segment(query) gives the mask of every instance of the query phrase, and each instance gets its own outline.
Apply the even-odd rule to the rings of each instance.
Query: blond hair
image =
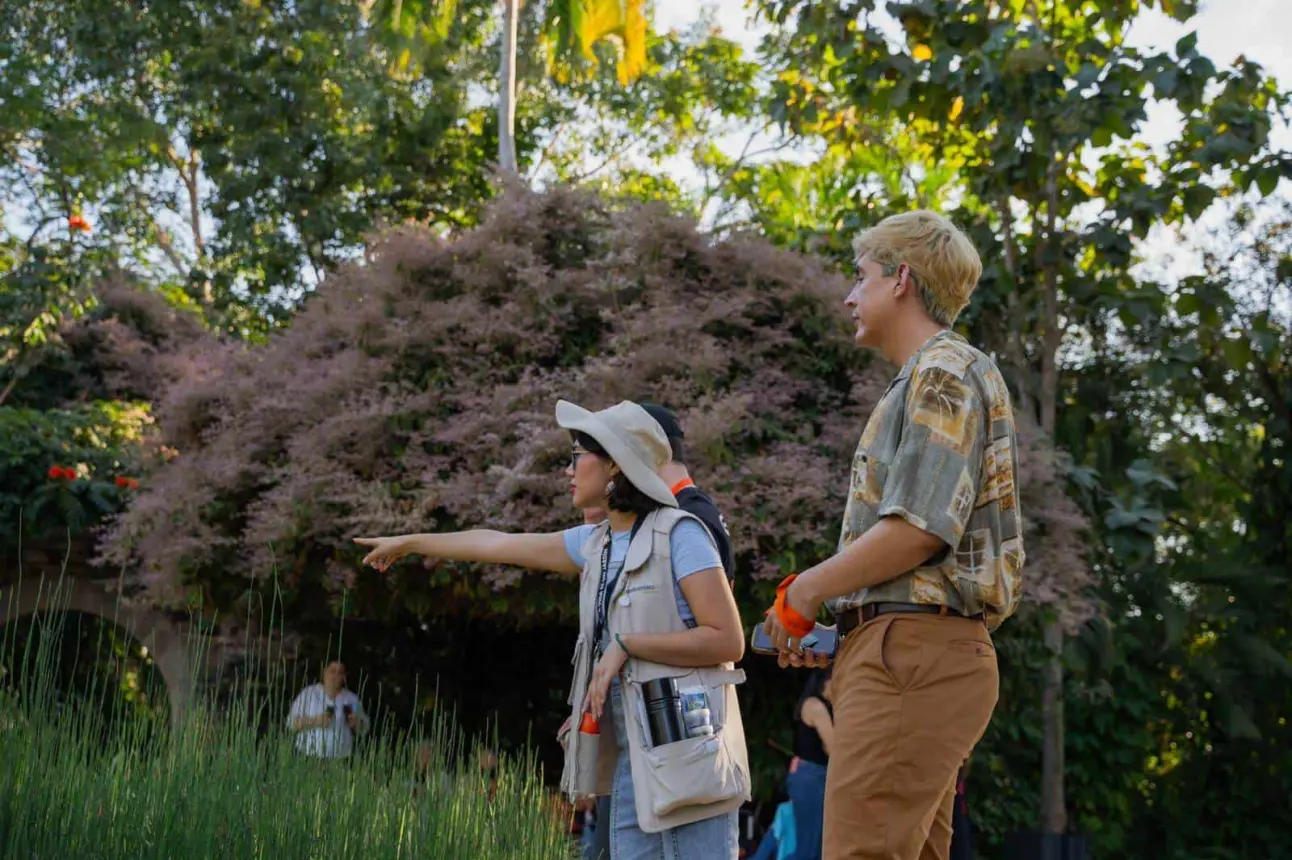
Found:
[[[980,257],[970,241],[949,219],[932,211],[918,210],[886,218],[874,226],[860,232],[852,243],[858,264],[864,256],[883,267],[890,276],[899,264],[906,264],[918,288],[920,298],[929,316],[941,324],[950,326],[969,301],[983,270]]]

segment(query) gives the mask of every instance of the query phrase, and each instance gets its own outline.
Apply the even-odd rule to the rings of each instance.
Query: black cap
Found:
[[[668,439],[685,439],[684,434],[673,412],[666,408],[656,404],[643,402],[638,404],[661,426]]]

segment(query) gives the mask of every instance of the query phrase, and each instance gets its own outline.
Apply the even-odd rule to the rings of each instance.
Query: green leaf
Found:
[[[1198,34],[1194,30],[1177,41],[1175,48],[1177,56],[1183,59],[1184,58],[1196,55],[1196,47],[1198,39]]]
[[[1149,460],[1138,459],[1126,471],[1127,477],[1138,487],[1143,488],[1154,484],[1158,484],[1169,489],[1175,489],[1176,485],[1172,480],[1157,470]]]
[[[1188,217],[1195,220],[1201,217],[1217,196],[1216,190],[1207,185],[1199,184],[1193,184],[1186,188],[1183,195],[1183,207]]]
[[[1074,79],[1080,89],[1084,89],[1095,83],[1098,79],[1101,71],[1100,67],[1090,62],[1086,62],[1081,67]]]
[[[1276,170],[1268,169],[1257,174],[1256,180],[1256,184],[1262,195],[1266,197],[1273,195],[1278,186],[1280,175]]]
[[[1174,95],[1177,87],[1178,77],[1178,70],[1174,67],[1166,67],[1154,78],[1154,83],[1155,95],[1160,98],[1169,99]]]
[[[1223,352],[1230,365],[1237,369],[1246,369],[1254,356],[1251,342],[1245,339],[1238,338],[1224,341]]]

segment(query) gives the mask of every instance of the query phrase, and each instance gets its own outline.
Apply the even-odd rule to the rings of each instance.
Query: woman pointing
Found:
[[[567,472],[576,509],[606,508],[606,521],[545,534],[513,534],[490,530],[355,539],[371,550],[363,561],[383,571],[401,557],[412,554],[457,561],[506,564],[580,577],[580,630],[575,649],[569,725],[586,729],[569,733],[561,788],[573,799],[590,794],[611,794],[611,860],[736,858],[738,852],[737,809],[749,797],[750,781],[743,728],[734,687],[744,679],[732,666],[743,656],[744,638],[737,609],[712,537],[697,518],[677,509],[675,498],[656,471],[670,458],[669,442],[659,424],[639,405],[626,401],[596,413],[560,400],[555,420],[571,434],[572,452]],[[598,732],[607,714],[615,732]]]

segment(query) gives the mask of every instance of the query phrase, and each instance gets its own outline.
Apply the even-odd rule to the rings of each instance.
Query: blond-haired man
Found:
[[[956,773],[986,729],[999,692],[996,658],[989,633],[1015,610],[1021,592],[1022,528],[1015,487],[1016,435],[1008,391],[994,361],[948,329],[969,300],[981,273],[981,261],[969,240],[949,220],[933,212],[915,211],[886,219],[855,238],[856,281],[845,302],[856,327],[856,344],[876,350],[902,368],[868,420],[855,455],[837,555],[784,582],[766,622],[784,665],[821,665],[797,640],[825,604],[834,615],[841,637],[834,668],[834,741],[827,781],[823,856],[828,860],[945,860],[949,853]]]

